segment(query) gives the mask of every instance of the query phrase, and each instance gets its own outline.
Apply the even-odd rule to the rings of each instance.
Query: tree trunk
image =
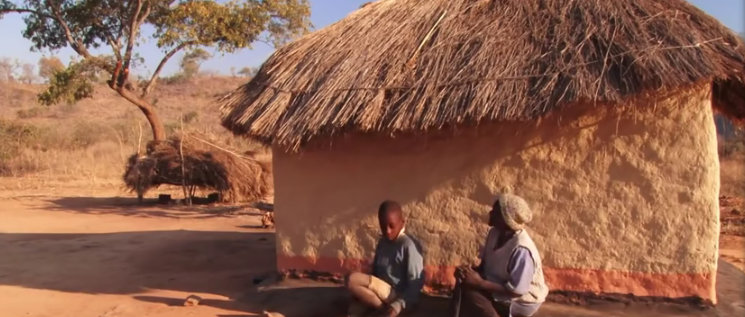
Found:
[[[117,88],[116,91],[122,96],[140,109],[147,119],[151,127],[154,141],[165,141],[166,137],[166,132],[162,121],[152,105],[144,99],[139,97],[131,91],[125,88]]]
[[[151,127],[154,141],[164,141],[166,138],[166,133],[165,128],[158,114],[154,110],[151,105],[145,102],[148,107],[146,108],[141,107],[138,105],[143,113],[147,119]]]

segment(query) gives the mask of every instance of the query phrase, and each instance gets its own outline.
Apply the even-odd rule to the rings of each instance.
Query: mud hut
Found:
[[[343,19],[279,49],[267,60],[254,79],[222,99],[223,125],[237,134],[263,141],[273,147],[278,269],[340,273],[368,265],[378,233],[374,210],[384,198],[404,202],[409,218],[408,231],[417,236],[425,248],[428,285],[450,286],[453,267],[473,260],[486,229],[485,216],[496,192],[509,191],[527,198],[536,214],[529,230],[543,253],[546,277],[552,289],[581,294],[631,294],[638,297],[715,301],[719,225],[719,168],[714,109],[741,123],[745,116],[745,50],[741,39],[715,19],[683,0],[620,0],[614,1],[566,0],[522,1],[490,0],[378,0]]]

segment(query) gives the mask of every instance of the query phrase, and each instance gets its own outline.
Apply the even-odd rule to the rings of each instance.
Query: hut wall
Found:
[[[341,273],[365,268],[372,257],[379,231],[376,220],[377,205],[385,199],[395,199],[403,204],[408,218],[407,231],[424,246],[428,285],[452,285],[453,267],[474,261],[487,229],[486,216],[496,192],[509,191],[525,197],[535,212],[529,230],[542,253],[547,279],[552,290],[677,298],[695,297],[716,301],[714,289],[718,254],[719,211],[718,206],[719,166],[709,85],[692,89],[668,99],[637,103],[636,108],[576,106],[533,123],[498,123],[460,130],[455,136],[438,135],[389,137],[359,134],[335,140],[330,147],[313,147],[297,155],[274,148],[276,226],[279,269]]]

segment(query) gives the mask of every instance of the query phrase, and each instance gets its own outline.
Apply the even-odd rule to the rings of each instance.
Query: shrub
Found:
[[[724,140],[720,140],[718,148],[719,156],[722,158],[727,158],[738,154],[745,153],[745,140],[742,138],[734,138],[736,139]]]
[[[39,138],[43,133],[42,129],[30,124],[18,122],[6,121],[0,121],[0,145],[0,175],[8,175],[12,173],[12,162],[21,155],[24,148],[37,146]]]
[[[88,148],[104,139],[107,134],[104,127],[98,124],[90,122],[76,124],[71,134],[70,142],[71,147],[75,149],[83,149]]]
[[[183,120],[184,124],[188,124],[194,122],[198,117],[198,112],[194,111],[191,111],[183,115]]]
[[[31,108],[18,110],[16,113],[18,118],[23,119],[29,119],[39,117],[44,114],[47,110],[47,108],[39,106],[36,106]]]

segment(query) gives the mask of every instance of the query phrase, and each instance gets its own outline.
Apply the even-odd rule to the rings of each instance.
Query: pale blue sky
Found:
[[[23,22],[20,15],[10,13],[0,20],[0,39],[4,44],[0,52],[0,57],[7,57],[16,58],[22,61],[36,64],[42,53],[30,52],[31,43],[22,37],[21,33],[24,28]],[[731,29],[738,32],[745,31],[745,0],[688,0],[704,11],[718,19]],[[231,67],[239,69],[245,66],[259,66],[274,50],[263,44],[258,44],[253,48],[222,56],[218,55],[203,65],[203,69],[210,69],[225,73],[229,73]],[[324,27],[343,18],[368,0],[310,0],[312,8],[312,21],[316,28]],[[156,66],[164,54],[152,43],[146,43],[138,50],[146,59],[146,70],[139,70],[138,73],[146,73]],[[178,67],[178,56],[170,61],[163,74],[173,73]],[[69,48],[61,51],[56,55],[66,62],[73,53]]]

